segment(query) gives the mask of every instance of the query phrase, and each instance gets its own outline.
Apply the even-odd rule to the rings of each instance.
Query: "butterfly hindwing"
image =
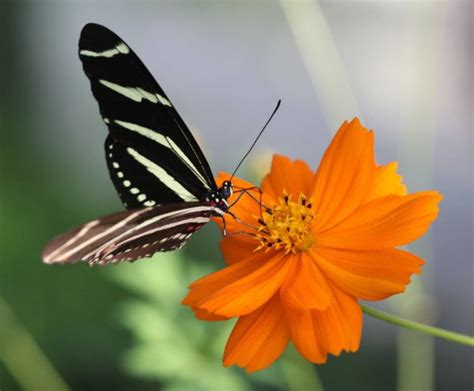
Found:
[[[96,24],[87,24],[82,30],[79,45],[79,55],[83,65],[84,71],[90,80],[92,92],[99,104],[101,115],[110,132],[108,140],[109,144],[120,143],[123,147],[119,153],[126,153],[143,166],[141,170],[150,172],[150,165],[160,167],[155,172],[165,173],[162,177],[171,177],[174,181],[162,182],[159,176],[153,181],[139,170],[122,171],[129,181],[140,183],[146,195],[155,192],[155,196],[147,200],[160,204],[175,202],[184,200],[171,188],[166,191],[167,183],[177,183],[186,188],[197,199],[203,199],[205,195],[216,188],[210,168],[198,144],[164,92],[141,61],[125,42],[114,33],[106,28]],[[110,173],[122,200],[129,209],[144,206],[143,202],[139,202],[135,196],[120,191],[121,186],[115,179],[114,172]],[[106,156],[109,166],[113,165],[113,160],[109,161],[109,153],[106,149]],[[116,160],[120,160],[121,156],[115,155]],[[143,164],[148,161],[154,164]],[[191,200],[189,196],[185,201]]]
[[[151,256],[156,252],[172,251],[182,247],[191,236],[195,232],[210,220],[210,216],[217,211],[215,207],[201,203],[180,203],[120,212],[103,217],[84,224],[75,229],[52,240],[43,252],[43,259],[45,263],[52,264],[74,263],[80,261],[102,265],[124,261],[130,261]]]

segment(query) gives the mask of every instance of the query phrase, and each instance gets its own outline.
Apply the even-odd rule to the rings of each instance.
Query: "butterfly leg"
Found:
[[[238,188],[237,192],[241,192],[241,194],[231,205],[231,206],[235,204],[240,198],[242,194],[246,194],[253,200],[258,203],[260,211],[260,217],[263,222],[263,212],[262,207],[265,208],[266,212],[271,214],[271,208],[270,208],[264,204],[262,200],[263,196],[263,193],[259,187],[253,186],[254,187],[244,188]],[[251,193],[252,189],[258,191],[259,195],[258,199]]]
[[[245,226],[254,230],[257,230],[257,227],[253,226],[242,220],[238,218],[235,214],[228,210],[226,213],[232,216],[232,218],[240,224],[241,224],[244,226]],[[224,216],[221,217],[224,219]],[[225,228],[225,225],[224,226]],[[225,236],[225,233],[224,234]]]
[[[245,193],[244,191],[240,190],[235,193],[240,193],[234,201],[235,202],[232,202],[229,206],[229,208],[232,208],[238,201],[239,203],[239,201]]]
[[[227,236],[230,237],[240,235],[246,235],[254,238],[258,236],[254,233],[246,231],[237,231],[235,232],[227,233]]]
[[[226,222],[224,214],[223,216],[221,216],[223,224],[223,235],[226,236],[227,236],[227,233]]]

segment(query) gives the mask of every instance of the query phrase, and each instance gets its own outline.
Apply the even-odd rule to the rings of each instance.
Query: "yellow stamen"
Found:
[[[257,237],[260,243],[256,250],[264,248],[268,250],[271,248],[278,250],[283,250],[287,253],[291,252],[306,251],[314,245],[314,240],[311,234],[312,221],[314,217],[311,199],[308,200],[304,194],[300,194],[297,201],[292,201],[292,197],[285,192],[277,204],[273,208],[262,211],[262,217],[258,220],[259,224]]]

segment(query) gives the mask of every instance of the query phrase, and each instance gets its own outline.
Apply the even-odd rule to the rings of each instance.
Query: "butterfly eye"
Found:
[[[220,191],[222,198],[226,199],[230,197],[233,193],[233,187],[231,182],[229,181],[224,181]]]

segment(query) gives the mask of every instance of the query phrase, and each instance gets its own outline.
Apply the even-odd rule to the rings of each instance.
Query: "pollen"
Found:
[[[262,249],[268,250],[272,248],[276,250],[283,250],[286,254],[310,250],[309,249],[315,244],[311,231],[312,222],[314,217],[314,212],[312,208],[312,200],[307,198],[302,192],[296,201],[293,201],[291,195],[285,193],[279,199],[277,204],[271,208],[262,210],[261,216],[258,220],[259,223],[257,237],[259,244],[255,251]]]

